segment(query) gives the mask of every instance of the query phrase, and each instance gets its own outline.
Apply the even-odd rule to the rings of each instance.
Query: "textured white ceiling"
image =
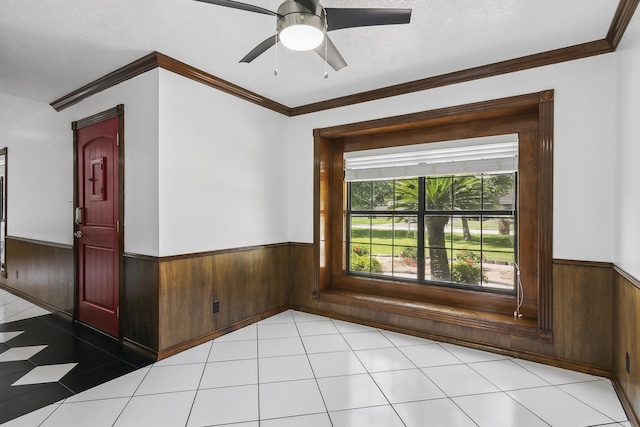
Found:
[[[278,77],[273,76],[276,58],[274,47],[250,64],[239,64],[239,60],[256,45],[275,32],[275,17],[216,6],[191,0],[0,0],[0,93],[48,103],[153,51],[157,51],[290,107],[319,101],[604,38],[619,0],[321,0],[324,7],[390,7],[413,8],[411,24],[338,30],[329,34],[349,66],[336,73],[329,67],[329,79],[323,79],[324,63],[315,52],[292,52],[282,47],[278,48]],[[275,11],[280,0],[246,0],[245,2]]]

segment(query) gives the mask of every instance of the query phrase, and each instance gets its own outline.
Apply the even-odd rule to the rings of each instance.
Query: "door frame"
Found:
[[[79,200],[78,169],[77,163],[78,159],[77,134],[78,130],[118,116],[117,144],[118,148],[118,170],[119,180],[117,197],[119,205],[118,218],[119,223],[118,240],[118,262],[119,266],[118,285],[119,300],[118,305],[118,334],[117,338],[121,343],[123,339],[124,314],[124,231],[124,135],[124,103],[117,106],[71,123],[73,134],[73,207],[71,220],[73,224],[73,232],[77,231],[74,219],[74,212]],[[74,252],[74,309],[73,320],[78,323],[79,267],[78,241],[74,238],[73,246]]]

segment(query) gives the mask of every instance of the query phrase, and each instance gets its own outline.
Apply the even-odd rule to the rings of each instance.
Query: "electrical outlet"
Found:
[[[214,300],[213,303],[213,313],[218,313],[220,309],[220,304],[219,300]]]
[[[627,351],[626,356],[626,370],[630,375],[630,355]]]

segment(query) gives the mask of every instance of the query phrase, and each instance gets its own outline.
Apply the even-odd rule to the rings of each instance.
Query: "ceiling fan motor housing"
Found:
[[[277,14],[279,17],[277,21],[277,32],[282,42],[288,47],[295,50],[311,50],[321,44],[325,34],[326,26],[326,16],[324,8],[318,3],[314,12],[312,13],[305,7],[293,0],[286,0],[278,7]],[[300,31],[304,31],[308,37],[315,37],[318,43],[312,46],[308,45],[301,45],[297,48],[297,40],[287,40],[287,32],[294,27]],[[289,37],[294,37],[293,34]]]

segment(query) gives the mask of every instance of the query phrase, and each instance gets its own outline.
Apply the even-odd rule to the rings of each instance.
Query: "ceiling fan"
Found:
[[[347,28],[410,23],[412,9],[386,8],[325,8],[316,0],[286,0],[280,4],[276,12],[256,6],[232,0],[195,0],[202,2],[276,17],[276,34],[266,39],[249,52],[240,62],[249,63],[273,46],[280,42],[289,49],[301,51],[314,50],[336,71],[346,66],[346,62],[329,37],[327,32]]]

